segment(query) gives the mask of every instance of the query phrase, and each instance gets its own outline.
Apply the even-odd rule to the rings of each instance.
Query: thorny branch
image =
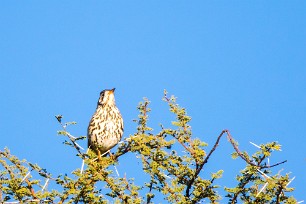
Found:
[[[40,169],[35,168],[35,166],[28,162],[24,163],[16,158],[16,157],[11,155],[8,150],[3,152],[1,150],[0,153],[1,157],[7,158],[10,163],[12,163],[12,165],[7,164],[4,160],[0,160],[1,165],[2,165],[9,174],[10,175],[10,179],[16,179],[16,177],[12,169],[17,169],[20,173],[18,174],[23,175],[27,170],[27,173],[23,178],[19,185],[21,187],[23,180],[26,184],[26,186],[23,186],[28,189],[30,193],[30,196],[34,199],[26,199],[26,201],[31,202],[37,202],[42,201],[44,202],[46,200],[42,200],[38,199],[33,186],[37,184],[31,182],[28,178],[28,177],[32,171],[36,171],[37,172],[42,176],[49,179],[56,180],[50,176],[50,175],[46,173],[41,169]],[[3,202],[2,194],[2,190],[0,190],[0,202]],[[28,165],[33,168],[29,171],[24,165]],[[22,196],[16,195],[16,196],[20,201],[22,200]],[[10,180],[2,178],[3,174],[1,174],[1,180]],[[0,187],[2,187],[2,184],[0,184]]]
[[[186,151],[187,151],[192,155],[195,153],[191,150],[193,149],[190,149],[184,144],[185,143],[179,140],[179,138],[174,134],[176,133],[172,133],[171,136],[177,140],[175,141],[177,141],[183,146]]]
[[[288,161],[286,160],[285,160],[281,162],[271,165],[267,165],[261,166],[258,164],[257,165],[252,162],[254,161],[251,161],[244,156],[239,149],[237,145],[231,135],[229,131],[227,130],[222,130],[225,131],[227,134],[228,139],[239,156],[244,160],[250,165],[260,167],[260,169],[269,168],[277,166],[286,162]],[[264,158],[266,158],[265,155]]]
[[[257,168],[262,169],[274,167],[284,163],[288,161],[287,160],[271,165],[261,165],[261,164],[264,160],[266,157],[267,156],[263,156],[256,164],[249,160],[242,154],[237,145],[234,141],[229,131],[227,130],[223,130],[227,133],[228,139],[232,145],[239,156],[249,164],[249,165],[259,167]],[[237,202],[238,196],[242,191],[247,184],[249,183],[251,178],[254,174],[249,174],[245,180],[240,187],[242,189],[235,193],[231,203],[234,204]]]
[[[208,161],[211,156],[217,148],[223,135],[226,134],[229,142],[231,143],[234,149],[239,156],[241,158],[250,165],[258,167],[259,169],[270,168],[284,163],[287,161],[280,162],[276,164],[267,166],[262,166],[261,163],[265,158],[265,156],[261,158],[261,161],[256,164],[251,160],[250,160],[239,150],[238,146],[232,137],[228,130],[223,130],[219,135],[214,145],[205,158],[202,162],[196,161],[196,168],[194,174],[189,181],[186,181],[186,187],[185,196],[190,198],[190,191],[194,183],[204,166]],[[80,151],[79,146],[75,142],[75,141],[66,130],[66,126],[62,124],[60,119],[57,118],[59,122],[62,126],[64,130],[73,144],[76,150],[82,155],[84,155]],[[132,140],[129,140],[125,147],[122,151],[118,151],[115,155],[115,159],[130,151],[131,144]],[[142,110],[144,119],[142,117],[139,122],[141,126],[143,122],[146,122],[147,112],[147,108],[148,104],[146,101]],[[184,148],[186,150],[193,155],[193,151],[184,144],[186,143],[181,142],[174,133],[169,134],[174,137]],[[118,197],[123,200],[122,194],[116,190],[106,178],[105,182],[109,184],[111,188]],[[160,180],[168,189],[171,194],[175,195],[167,185],[167,183],[163,183],[161,178]],[[145,129],[139,129],[140,133],[144,133]],[[151,198],[147,196],[147,202],[150,202]],[[237,198],[239,193],[239,192],[233,197]],[[242,185],[245,185],[249,182],[247,182]],[[151,192],[152,187],[151,185],[150,190]],[[251,178],[252,174],[248,177]],[[167,99],[169,103],[169,99],[165,98]],[[162,127],[163,131],[165,131]],[[156,175],[159,176],[161,175]],[[177,176],[179,175],[174,175]]]
[[[190,197],[190,190],[195,180],[201,171],[203,167],[208,161],[208,160],[212,154],[216,149],[219,144],[219,142],[221,138],[226,131],[224,130],[223,130],[218,137],[213,147],[208,154],[204,160],[201,164],[197,164],[196,166],[196,170],[194,175],[190,181],[188,182],[186,190],[185,196]]]
[[[85,156],[84,155],[81,151],[81,149],[80,145],[78,145],[75,141],[75,137],[74,137],[66,130],[66,126],[68,125],[64,125],[61,121],[62,117],[61,115],[56,115],[58,116],[55,116],[57,120],[60,124],[65,132],[65,133],[68,137],[72,143],[75,149],[78,151],[79,155],[82,155],[80,156],[84,159]]]
[[[248,174],[245,180],[241,185],[240,188],[242,189],[240,190],[234,194],[231,204],[235,204],[237,201],[239,195],[243,190],[245,187],[251,180],[250,180],[254,174],[252,173],[250,174]],[[264,155],[260,160],[261,161],[258,161],[257,165],[253,165],[256,166],[260,166],[263,161],[264,161],[265,157]]]
[[[240,157],[250,165],[258,167],[261,169],[274,167],[284,163],[288,161],[286,160],[272,165],[266,166],[261,166],[261,162],[267,157],[263,156],[258,164],[255,164],[244,156],[239,149],[233,138],[228,130],[223,130],[218,137],[213,147],[208,154],[202,163],[196,165],[196,170],[194,175],[191,179],[187,185],[185,196],[188,197],[190,197],[190,190],[192,187],[195,180],[201,171],[203,167],[208,161],[208,160],[214,151],[215,151],[219,144],[221,137],[226,133],[229,141],[232,145],[234,149],[239,156]]]

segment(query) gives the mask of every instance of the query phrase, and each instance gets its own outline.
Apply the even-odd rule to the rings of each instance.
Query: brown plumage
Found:
[[[108,90],[103,90],[100,94],[99,100],[98,101],[96,110],[91,119],[89,123],[87,134],[88,140],[88,147],[95,151],[99,155],[101,155],[108,151],[116,145],[121,140],[123,133],[123,120],[119,110],[116,106],[115,101],[114,94],[115,88]]]

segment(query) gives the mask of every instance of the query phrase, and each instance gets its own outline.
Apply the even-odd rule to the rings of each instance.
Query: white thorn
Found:
[[[262,148],[256,144],[252,142],[249,143],[251,144],[260,149]]]
[[[80,173],[82,174],[84,169],[85,162],[83,158],[82,163],[81,169]],[[86,154],[88,154],[89,148],[87,148]]]
[[[296,203],[303,203],[305,201],[303,200],[298,202]]]
[[[68,137],[73,141],[76,145],[77,146],[81,149],[84,150],[84,148],[83,148],[76,142],[75,141],[75,137],[71,135],[68,133],[67,132]],[[73,139],[71,139],[71,138],[72,138]]]
[[[270,177],[260,170],[258,169],[256,170],[259,172],[264,176],[270,179],[272,178]]]
[[[119,173],[116,167],[117,166],[114,166],[117,176],[120,177]]]
[[[84,150],[84,148],[82,148],[79,144],[75,142],[75,143],[80,149]]]
[[[72,138],[75,139],[77,138],[73,136],[67,132],[67,135]]]
[[[270,159],[268,157],[267,159],[268,163],[267,161],[269,167],[270,165]]]
[[[279,170],[277,174],[280,175],[280,173],[285,169],[280,169],[282,170]]]
[[[288,183],[286,186],[286,187],[295,179],[295,175]]]
[[[42,189],[42,193],[43,192],[47,185],[50,179],[48,177]]]
[[[25,201],[32,202],[36,202],[36,203],[41,201],[38,199],[33,199],[31,200],[27,200]]]
[[[268,182],[266,183],[265,184],[260,190],[257,194],[256,196],[257,198],[259,194],[265,189],[268,184]]]
[[[80,173],[82,174],[83,173],[85,161],[83,159],[82,162]]]
[[[103,156],[110,152],[110,150],[107,151],[100,156]]]
[[[24,177],[21,182],[21,183],[28,177],[31,172],[29,171]]]

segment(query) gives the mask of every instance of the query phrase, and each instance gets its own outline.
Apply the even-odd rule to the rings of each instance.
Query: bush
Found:
[[[105,156],[98,159],[93,151],[82,152],[78,144],[78,140],[86,139],[86,137],[73,137],[67,130],[67,126],[76,124],[74,122],[62,123],[62,115],[55,116],[63,129],[57,132],[69,138],[63,143],[76,149],[78,157],[82,159],[87,168],[73,170],[71,178],[66,174],[55,177],[39,166],[13,156],[7,148],[0,152],[1,173],[0,188],[0,202],[15,201],[31,203],[51,203],[55,202],[62,203],[66,202],[73,203],[153,203],[156,197],[161,197],[170,203],[197,203],[204,202],[216,203],[221,202],[236,203],[240,202],[247,203],[297,203],[294,198],[288,196],[288,192],[292,192],[294,188],[289,188],[290,179],[288,174],[272,174],[272,168],[287,161],[271,165],[266,161],[274,151],[279,151],[281,147],[278,143],[272,142],[258,146],[258,151],[251,155],[246,152],[242,152],[228,130],[222,130],[212,148],[208,149],[208,144],[197,138],[193,138],[190,123],[191,117],[186,114],[186,110],[178,105],[174,96],[168,97],[166,91],[163,99],[168,105],[170,110],[175,116],[176,120],[172,122],[172,128],[166,128],[160,124],[160,130],[157,134],[153,134],[152,128],[147,126],[150,102],[146,99],[138,104],[139,113],[136,132],[121,142],[115,152],[109,156]],[[228,142],[232,145],[234,151],[232,155],[234,159],[239,158],[244,160],[245,166],[236,178],[238,184],[234,187],[221,187],[215,184],[217,179],[221,178],[223,170],[212,173],[209,178],[203,178],[204,166],[212,160],[211,156],[219,146],[221,137],[227,137]],[[112,172],[109,168],[118,162],[121,156],[129,153],[129,157],[135,157],[142,162],[142,170],[148,180],[142,185],[136,185],[132,178],[120,177]],[[56,190],[47,190],[47,184],[51,181],[55,182],[58,186]],[[226,198],[222,198],[217,189],[224,189],[227,193]],[[34,171],[41,179],[37,180],[32,177]]]

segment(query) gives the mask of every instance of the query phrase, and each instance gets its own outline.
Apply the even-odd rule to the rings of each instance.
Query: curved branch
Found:
[[[225,132],[226,134],[227,130],[223,130],[218,137],[213,147],[208,154],[202,163],[196,166],[196,170],[194,175],[187,185],[185,196],[188,197],[190,197],[190,190],[195,180],[201,171],[203,167],[208,161],[208,160],[214,151],[215,151],[219,144],[221,138],[224,134]]]

